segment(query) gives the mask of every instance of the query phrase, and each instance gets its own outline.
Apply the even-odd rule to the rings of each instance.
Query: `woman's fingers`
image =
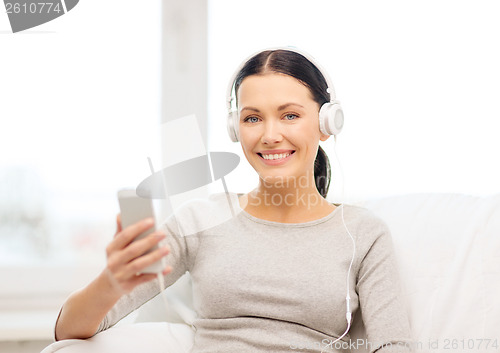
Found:
[[[127,277],[122,273],[116,274],[112,272],[109,268],[106,268],[106,273],[109,280],[113,289],[120,295],[124,295],[128,293],[133,290],[136,286],[140,284],[154,279],[158,275],[149,273],[143,274],[134,274]]]
[[[166,275],[172,272],[173,268],[171,266],[167,266],[163,269],[162,274],[165,275]]]
[[[156,231],[141,239],[136,239],[138,236],[154,226],[154,222],[153,218],[145,219],[125,228],[122,228],[120,214],[118,214],[116,219],[117,225],[117,233],[106,249],[107,257],[107,266],[106,271],[114,288],[122,294],[128,293],[139,284],[149,281],[156,278],[157,274],[142,274],[141,272],[147,267],[158,261],[164,256],[168,254],[170,250],[168,246],[159,247],[159,243],[167,236],[161,231]],[[172,271],[172,267],[168,266],[162,270],[164,276]]]
[[[166,238],[165,234],[160,231],[153,233],[142,239],[133,242],[122,251],[122,263],[127,263],[136,258],[146,253],[155,246],[162,240]]]
[[[118,232],[112,241],[107,248],[108,254],[116,250],[120,250],[127,246],[131,242],[139,235],[150,228],[154,226],[154,222],[153,218],[146,218]]]
[[[146,255],[139,257],[127,264],[119,264],[112,259],[108,260],[108,264],[106,271],[112,286],[116,291],[122,295],[126,294],[133,290],[138,284],[152,280],[157,277],[157,274],[141,273],[144,268],[156,262],[169,253],[169,249],[165,246],[154,251]],[[165,275],[172,271],[172,266],[166,266],[161,273]]]
[[[133,260],[126,265],[125,270],[126,274],[136,274],[140,272],[145,268],[150,265],[160,260],[161,258],[169,253],[169,248],[166,246],[157,249],[145,255],[139,257]]]
[[[153,274],[148,273],[144,274],[137,275],[130,281],[133,288],[134,288],[138,285],[143,283],[148,282],[157,278],[157,274]],[[172,267],[171,266],[167,266],[162,272],[163,277],[164,276],[168,274],[172,271]]]
[[[131,285],[134,287],[138,285],[155,279],[157,276],[156,274],[148,273],[144,273],[146,274],[135,275],[131,281]]]
[[[135,279],[133,280],[134,284],[134,287],[139,284],[140,284],[153,280],[157,278],[157,274],[153,274],[147,273],[146,274],[142,274],[135,276]],[[167,266],[162,270],[162,275],[164,276],[172,272],[172,268],[171,266]]]

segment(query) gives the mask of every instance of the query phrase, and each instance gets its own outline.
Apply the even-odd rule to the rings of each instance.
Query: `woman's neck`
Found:
[[[318,191],[315,185],[312,186],[308,185],[294,187],[293,185],[272,185],[260,183],[258,187],[253,190],[249,193],[240,197],[240,207],[250,214],[258,218],[284,223],[298,223],[305,222],[321,218],[332,212],[336,207],[327,201]]]

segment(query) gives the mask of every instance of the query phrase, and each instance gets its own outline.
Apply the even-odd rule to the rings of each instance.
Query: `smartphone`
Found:
[[[150,199],[138,197],[134,189],[122,189],[117,192],[121,216],[121,224],[123,229],[146,218],[155,218],[152,200]],[[162,271],[163,267],[162,259],[141,270],[141,273],[158,273]],[[136,237],[134,241],[142,239],[155,231],[157,227],[153,226]],[[158,243],[143,255],[147,254],[159,248]]]

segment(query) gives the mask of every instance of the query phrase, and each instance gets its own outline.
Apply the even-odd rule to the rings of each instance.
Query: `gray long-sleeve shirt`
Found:
[[[411,342],[407,313],[400,296],[400,285],[390,233],[385,223],[364,208],[346,205],[319,219],[302,223],[281,223],[256,218],[240,208],[237,194],[230,193],[231,207],[225,193],[217,193],[204,200],[196,199],[185,204],[162,225],[172,252],[167,257],[173,271],[165,276],[166,286],[171,285],[188,270],[192,279],[194,304],[198,317],[193,323],[196,330],[192,352],[318,352],[322,351],[346,352],[340,343],[328,345],[346,331],[346,292],[347,274],[353,251],[353,243],[343,224],[342,213],[347,227],[355,240],[356,252],[349,279],[352,316],[360,309],[367,334],[366,346],[377,352],[409,352],[408,346]],[[139,286],[117,302],[100,325],[98,332],[106,329],[159,293],[158,285],[154,281]],[[348,347],[349,335],[342,339]]]

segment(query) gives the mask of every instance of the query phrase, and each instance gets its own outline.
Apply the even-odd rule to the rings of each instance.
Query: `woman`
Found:
[[[260,52],[247,61],[233,80],[238,112],[230,115],[229,132],[234,127],[233,140],[239,139],[246,158],[259,175],[258,187],[243,196],[229,195],[239,211],[235,217],[210,227],[201,226],[208,213],[225,208],[225,194],[212,194],[206,204],[187,204],[183,217],[169,217],[162,230],[141,241],[130,243],[133,238],[152,225],[145,221],[121,230],[119,218],[117,233],[107,249],[108,263],[106,269],[87,287],[71,295],[63,306],[56,327],[56,339],[89,337],[111,326],[127,314],[158,294],[153,275],[135,275],[142,269],[169,253],[170,265],[162,272],[168,286],[189,270],[193,283],[193,296],[198,317],[192,325],[196,331],[192,352],[233,352],[346,351],[351,314],[360,309],[367,333],[365,348],[379,352],[409,352],[410,332],[405,309],[400,300],[398,279],[390,235],[385,224],[365,209],[348,205],[338,207],[326,201],[330,179],[328,158],[318,143],[329,138],[328,128],[320,127],[319,112],[331,101],[326,78],[313,62],[295,50],[281,49]],[[145,256],[137,257],[164,238],[167,245]],[[182,225],[200,225],[199,229],[183,235],[179,230]],[[353,239],[357,249],[353,258]],[[349,299],[346,311],[346,292]]]

